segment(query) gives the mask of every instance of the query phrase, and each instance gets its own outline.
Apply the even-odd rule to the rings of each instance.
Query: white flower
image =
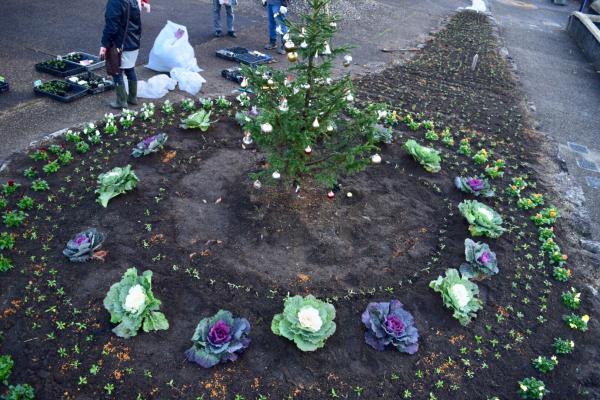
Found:
[[[319,331],[322,326],[323,322],[319,314],[319,310],[318,310],[311,306],[306,306],[299,311],[297,316],[301,327],[310,331],[315,332]]]
[[[467,305],[471,299],[471,294],[463,284],[458,283],[451,286],[449,290],[451,297],[458,307],[459,309],[463,309]]]
[[[123,307],[127,312],[133,313],[137,313],[144,304],[147,297],[144,289],[139,283],[129,289],[128,293],[125,300]]]
[[[382,119],[387,117],[387,111],[385,110],[379,110],[378,113],[378,119]]]

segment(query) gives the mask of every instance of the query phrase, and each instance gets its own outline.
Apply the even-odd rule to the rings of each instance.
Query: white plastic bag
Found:
[[[185,26],[168,21],[155,40],[154,44],[149,56],[149,61],[146,67],[153,70],[161,72],[167,72],[176,67],[180,67],[195,72],[199,72],[200,68],[198,67],[193,48],[189,42],[188,32]]]
[[[206,81],[199,73],[186,70],[182,68],[173,68],[170,72],[171,78],[175,79],[178,83],[179,89],[185,91],[194,96],[201,90],[202,86]]]
[[[151,78],[147,81],[138,81],[138,91],[137,93],[138,97],[156,99],[161,98],[167,94],[171,90],[176,89],[177,81],[171,78],[165,74],[160,74]]]

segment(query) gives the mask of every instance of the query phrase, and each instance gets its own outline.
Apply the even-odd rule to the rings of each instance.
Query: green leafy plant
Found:
[[[549,393],[545,386],[544,382],[533,377],[529,377],[522,380],[518,382],[519,387],[518,393],[521,398],[527,400],[541,400],[545,395]]]
[[[563,319],[570,328],[579,331],[584,332],[588,330],[588,324],[590,317],[586,314],[582,316],[572,313],[572,314],[563,316]]]
[[[58,163],[58,160],[54,160],[54,161],[49,162],[45,165],[42,168],[45,173],[48,174],[54,173],[58,171],[60,167]]]
[[[23,175],[28,178],[31,179],[33,179],[37,177],[38,175],[38,173],[35,167],[28,167],[23,171]]]
[[[194,111],[195,111],[195,104],[194,100],[190,98],[186,98],[181,101],[181,108],[186,112],[190,113]]]
[[[169,328],[169,324],[164,314],[158,311],[162,302],[155,298],[152,291],[152,271],[145,271],[140,277],[136,268],[129,268],[123,276],[120,282],[113,284],[107,294],[104,300],[104,306],[109,312],[111,316],[111,322],[119,324],[112,330],[118,337],[128,338],[136,335],[141,327],[144,332],[159,330],[165,330]]]
[[[83,141],[81,141],[76,143],[76,151],[83,154],[88,152],[90,148],[90,146],[87,142]]]
[[[211,111],[207,111],[203,109],[192,114],[183,120],[180,127],[184,129],[199,129],[203,132],[207,131],[212,123],[210,120]]]
[[[10,270],[14,267],[11,259],[1,254],[0,255],[0,272],[5,272]]]
[[[438,151],[432,148],[420,145],[414,140],[410,138],[404,145],[404,149],[418,161],[423,167],[426,171],[431,172],[438,172],[441,170],[440,161],[441,163],[441,158]]]
[[[565,355],[570,354],[574,351],[575,344],[573,340],[568,340],[560,338],[555,338],[553,342],[552,346],[556,355]]]
[[[427,130],[425,134],[425,139],[431,141],[436,141],[439,139],[439,135],[432,129],[431,130]]]
[[[3,221],[6,227],[10,228],[11,227],[17,227],[23,224],[24,220],[28,215],[24,212],[20,210],[13,210],[11,211],[5,211],[3,215]]]
[[[16,192],[17,190],[21,185],[13,180],[8,180],[7,183],[3,184],[2,186],[4,195],[8,196]]]
[[[505,161],[500,159],[499,159],[495,161],[490,165],[486,166],[485,171],[492,179],[495,179],[500,178],[504,176]]]
[[[76,143],[81,141],[82,140],[79,132],[75,132],[71,130],[67,130],[65,134],[65,139],[67,142]]]
[[[139,180],[129,164],[125,167],[115,167],[110,171],[101,174],[98,178],[98,187],[95,192],[99,195],[98,201],[103,207],[107,207],[109,201],[113,198],[121,194],[134,189],[136,187]]]
[[[305,297],[297,295],[298,296],[289,297],[284,300],[284,309],[282,313],[275,315],[272,321],[271,328],[272,332],[276,335],[281,336],[293,341],[300,350],[305,351],[314,351],[324,346],[326,340],[333,335],[336,329],[336,325],[334,321],[336,314],[334,306],[318,299],[311,295]]]
[[[20,210],[27,211],[32,209],[34,205],[34,201],[31,197],[27,196],[23,196],[17,203],[17,206]]]
[[[566,282],[570,280],[571,274],[572,274],[570,269],[562,267],[554,267],[553,270],[553,277],[558,281],[562,282]]]
[[[72,153],[68,150],[66,150],[58,156],[58,162],[62,165],[64,166],[69,164],[73,159]]]
[[[465,326],[476,316],[476,312],[482,308],[482,303],[477,297],[479,290],[477,285],[466,278],[460,276],[459,271],[455,269],[447,269],[444,277],[440,276],[435,280],[431,281],[429,285],[434,291],[441,293],[444,304],[449,308],[453,310],[453,317],[457,319],[461,325]]]
[[[466,218],[470,225],[469,228],[471,235],[476,236],[484,235],[493,238],[498,238],[505,230],[502,226],[502,219],[498,213],[488,206],[475,200],[463,200],[458,206],[460,213]]]
[[[15,236],[12,234],[8,232],[3,232],[1,233],[0,234],[0,250],[10,250],[14,248],[15,242]]]
[[[49,190],[49,186],[47,182],[43,179],[37,179],[33,181],[31,186],[32,190],[37,191],[35,192],[45,191]]]
[[[485,148],[483,148],[473,155],[472,159],[476,165],[482,165],[487,163],[489,158],[490,155],[491,157],[492,152],[488,152]]]
[[[165,115],[172,115],[174,112],[174,108],[172,103],[168,99],[163,103],[162,110]]]
[[[458,153],[467,157],[471,155],[472,151],[469,138],[464,138],[460,140],[459,145]]]
[[[43,149],[39,149],[28,156],[32,159],[36,161],[43,161],[47,160],[49,156],[47,151]]]
[[[576,310],[579,309],[581,302],[581,293],[577,291],[574,287],[571,287],[569,291],[562,292],[561,298],[566,307],[572,310]]]
[[[547,373],[551,371],[555,368],[558,363],[558,360],[556,356],[547,357],[543,356],[539,356],[532,360],[532,364],[539,372],[543,373]]]
[[[3,355],[1,356],[0,357],[0,382],[7,386],[8,378],[10,377],[14,363],[11,356],[9,355]]]
[[[17,385],[10,385],[8,391],[2,398],[2,400],[35,400],[35,393],[34,388],[27,384],[19,384]]]
[[[8,205],[8,201],[2,196],[0,196],[0,209],[3,209],[7,207]]]
[[[445,128],[441,133],[440,135],[442,143],[447,146],[450,147],[454,146],[455,142],[454,137],[450,131],[450,128]]]

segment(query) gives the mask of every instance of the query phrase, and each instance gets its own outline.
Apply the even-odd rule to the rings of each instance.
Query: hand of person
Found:
[[[99,56],[101,60],[104,60],[106,55],[106,49],[105,47],[101,47],[99,51]]]
[[[150,13],[151,11],[151,7],[150,3],[142,3],[142,6],[147,13]]]
[[[279,10],[279,14],[280,13],[284,15],[286,15],[288,10],[287,7],[283,6],[280,6]]]

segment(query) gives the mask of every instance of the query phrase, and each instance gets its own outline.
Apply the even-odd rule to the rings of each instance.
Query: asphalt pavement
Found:
[[[65,54],[71,51],[81,51],[96,54],[99,50],[106,0],[3,0],[0,15],[0,74],[10,81],[11,91],[0,95],[0,165],[15,151],[21,151],[32,142],[56,131],[98,119],[110,110],[107,105],[114,95],[110,92],[85,98],[66,104],[33,95],[33,82],[38,79],[49,80],[52,76],[35,71],[34,64],[55,55]],[[355,65],[350,69],[356,74],[377,70],[410,54],[402,49],[410,48],[425,40],[430,31],[439,27],[443,19],[458,7],[470,4],[470,0],[426,0],[418,2],[406,0],[338,0],[333,11],[345,17],[339,25],[338,42],[356,45],[353,54]],[[181,24],[186,26],[199,64],[204,70],[201,74],[207,81],[199,96],[230,94],[237,86],[220,77],[221,70],[235,65],[215,57],[216,49],[238,45],[259,50],[268,41],[265,12],[259,0],[240,0],[236,12],[237,40],[227,37],[216,39],[212,37],[212,0],[152,0],[152,13],[142,15],[143,31],[140,55],[136,69],[139,78],[144,80],[156,74],[144,67],[155,38],[168,20]],[[175,101],[187,96],[183,91],[175,90],[165,97]],[[294,0],[289,10],[292,17],[297,13],[302,0]],[[278,62],[275,66],[285,66],[288,61],[273,53]],[[386,53],[382,49],[393,50]]]

